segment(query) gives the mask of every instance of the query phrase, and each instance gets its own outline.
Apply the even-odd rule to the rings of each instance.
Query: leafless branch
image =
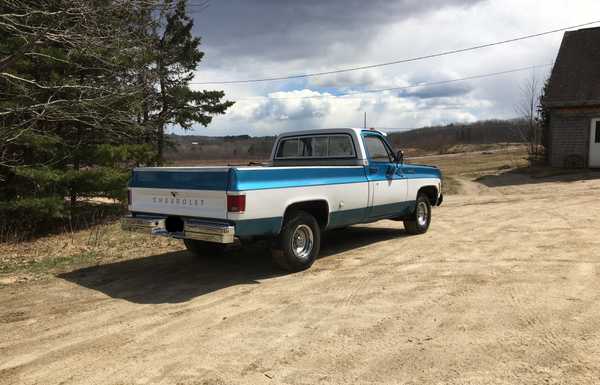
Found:
[[[542,135],[537,119],[538,109],[537,107],[541,90],[541,85],[533,72],[528,79],[520,86],[520,90],[521,98],[515,106],[516,113],[522,118],[524,125],[516,132],[527,146],[530,165],[539,161],[543,154]]]

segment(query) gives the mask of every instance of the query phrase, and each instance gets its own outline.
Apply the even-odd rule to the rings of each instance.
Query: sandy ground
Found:
[[[200,261],[183,251],[157,255],[149,248],[147,256],[69,272],[41,282],[9,285],[0,288],[0,384],[402,384],[406,383],[493,384],[600,384],[600,179],[560,181],[534,180],[516,175],[484,178],[484,184],[464,182],[465,195],[448,197],[444,205],[436,210],[430,232],[421,236],[406,236],[401,224],[389,220],[326,234],[321,257],[309,271],[286,275],[271,268],[265,249],[254,247],[213,262]]]

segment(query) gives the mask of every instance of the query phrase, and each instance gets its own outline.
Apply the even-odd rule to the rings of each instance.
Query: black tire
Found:
[[[213,258],[221,255],[227,250],[227,245],[218,243],[208,242],[196,240],[188,239],[184,239],[183,241],[188,251],[197,257],[206,258]]]
[[[413,235],[423,234],[423,233],[427,232],[431,222],[431,205],[428,198],[425,194],[419,194],[416,201],[415,211],[414,212],[409,219],[404,219],[404,225],[407,233]],[[424,217],[422,210],[426,210]]]
[[[274,263],[283,269],[292,272],[302,271],[308,268],[312,265],[319,253],[321,238],[321,230],[319,225],[315,218],[309,213],[302,211],[294,211],[286,216],[280,235],[273,241],[272,254]]]

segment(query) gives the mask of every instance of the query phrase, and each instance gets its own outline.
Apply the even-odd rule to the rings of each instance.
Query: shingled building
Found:
[[[565,32],[562,42],[551,76],[548,90],[544,100],[544,105],[549,108],[550,113],[548,145],[548,158],[551,165],[557,167],[591,167],[600,168],[600,27]]]

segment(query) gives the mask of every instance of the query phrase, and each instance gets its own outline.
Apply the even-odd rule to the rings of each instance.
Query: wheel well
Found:
[[[417,194],[417,196],[422,193],[426,195],[429,201],[431,206],[435,206],[437,202],[438,196],[438,191],[436,187],[434,186],[426,186],[420,188]]]
[[[328,203],[324,200],[314,200],[312,201],[307,201],[294,203],[287,207],[284,216],[284,221],[291,212],[296,211],[304,211],[309,213],[314,216],[317,221],[322,229],[326,227],[328,220],[329,214],[329,210]]]

